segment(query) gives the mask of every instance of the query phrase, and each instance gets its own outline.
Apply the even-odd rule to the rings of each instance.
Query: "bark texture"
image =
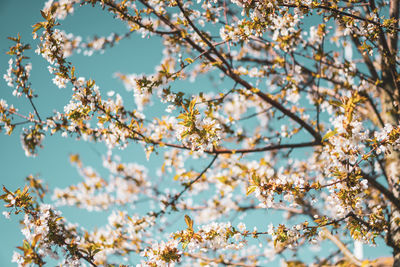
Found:
[[[400,210],[395,205],[391,204],[390,207],[390,218],[389,216],[390,224],[387,239],[387,244],[393,248],[393,267],[400,267]],[[400,152],[394,151],[385,157],[385,170],[387,182],[390,190],[395,198],[399,199],[400,195]],[[382,103],[382,117],[387,124],[394,125],[399,125],[397,108],[393,104],[393,95],[385,94]],[[395,86],[391,80],[391,75],[388,70],[384,76],[385,87],[389,91],[395,93]]]

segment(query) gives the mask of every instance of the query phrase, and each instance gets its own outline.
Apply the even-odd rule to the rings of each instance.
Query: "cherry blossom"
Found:
[[[276,266],[280,260],[284,266],[334,265],[369,266],[384,259],[369,259],[362,251],[363,247],[379,244],[393,252],[388,260],[392,266],[400,266],[400,151],[400,89],[398,66],[399,1],[298,1],[216,0],[180,1],[144,0],[130,1],[108,0],[49,0],[41,11],[42,19],[33,26],[33,38],[37,44],[34,52],[46,62],[54,88],[71,91],[71,97],[65,101],[64,107],[49,114],[39,113],[36,98],[42,94],[30,81],[33,66],[25,55],[30,48],[26,36],[10,37],[9,62],[3,78],[12,89],[11,94],[28,103],[21,112],[16,103],[0,99],[0,130],[9,135],[18,133],[26,156],[39,157],[46,140],[55,135],[104,145],[108,151],[102,158],[103,170],[87,166],[79,154],[70,155],[70,161],[82,179],[62,189],[55,184],[46,185],[40,177],[28,176],[25,185],[18,189],[3,188],[4,217],[20,216],[23,242],[9,258],[20,266],[43,265],[51,258],[66,266],[102,266],[119,264],[123,266]],[[134,37],[161,44],[159,63],[150,72],[110,73],[119,82],[119,88],[108,88],[88,76],[84,77],[82,68],[74,63],[75,56],[94,56],[122,43],[132,41],[132,49],[143,49],[135,46]],[[126,32],[112,32],[105,36],[81,36],[63,30],[63,22],[82,6],[100,8],[126,25]],[[61,209],[65,206],[104,214],[107,222],[92,229],[86,229],[62,216]],[[136,159],[120,157],[119,150],[132,148],[145,159],[140,165]],[[298,255],[306,248],[310,256],[306,260]],[[333,252],[320,248],[331,247]]]

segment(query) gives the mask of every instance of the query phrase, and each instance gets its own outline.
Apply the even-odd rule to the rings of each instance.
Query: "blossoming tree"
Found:
[[[400,104],[400,77],[398,69],[399,0],[373,0],[328,1],[308,0],[200,0],[196,2],[179,0],[49,0],[41,11],[43,19],[33,26],[33,37],[38,44],[35,52],[46,60],[55,86],[74,91],[68,105],[52,114],[39,114],[34,102],[40,91],[34,91],[29,80],[31,65],[23,54],[30,48],[19,35],[11,39],[9,67],[4,77],[16,97],[26,98],[32,112],[23,115],[12,104],[0,99],[1,130],[8,134],[21,134],[21,142],[27,156],[37,156],[45,136],[58,135],[106,144],[110,149],[142,146],[148,158],[156,153],[164,159],[158,166],[143,166],[136,163],[125,163],[110,153],[104,156],[103,165],[111,174],[107,179],[83,163],[78,155],[72,155],[70,159],[80,172],[83,182],[53,191],[54,205],[45,204],[47,189],[41,179],[29,175],[26,186],[15,191],[4,187],[1,197],[8,209],[3,215],[23,214],[22,229],[24,240],[12,259],[22,266],[33,264],[41,266],[52,257],[67,265],[108,266],[112,264],[150,266],[219,266],[267,266],[272,257],[281,257],[288,266],[303,266],[312,262],[324,266],[341,263],[350,266],[367,266],[374,263],[355,255],[346,240],[373,244],[379,238],[394,254],[386,263],[400,267]],[[80,69],[68,58],[75,53],[90,55],[114,45],[133,33],[162,42],[164,56],[152,74],[114,73],[133,94],[135,108],[131,109],[123,104],[131,101],[89,79],[79,76]],[[62,31],[62,20],[84,5],[99,6],[127,25],[126,34],[92,38],[84,43],[81,37]],[[63,205],[98,211],[110,211],[108,224],[94,229],[85,229],[64,219],[57,207]],[[187,79],[195,83],[201,77],[211,77],[215,86],[199,91],[182,90],[175,84]],[[313,245],[336,247],[333,253],[321,253],[306,260],[298,256],[301,249],[308,249]],[[151,103],[161,111],[155,117],[144,116]],[[270,225],[269,213],[274,210],[281,221]],[[149,201],[148,210],[134,208],[141,201]],[[184,224],[172,231],[176,218]],[[257,222],[249,218],[252,211],[257,212]],[[149,169],[157,169],[162,183]],[[249,223],[258,227],[249,229]]]

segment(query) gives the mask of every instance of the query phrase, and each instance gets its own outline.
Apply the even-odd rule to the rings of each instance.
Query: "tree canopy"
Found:
[[[33,41],[19,35],[11,37],[9,68],[4,76],[15,97],[25,98],[31,112],[23,113],[11,102],[0,99],[0,130],[9,135],[19,133],[26,157],[39,157],[44,138],[54,135],[105,144],[109,150],[101,162],[108,172],[106,176],[86,165],[78,154],[71,155],[70,160],[82,177],[82,182],[63,188],[48,189],[42,178],[29,175],[26,184],[16,190],[4,187],[1,197],[8,209],[3,215],[24,214],[21,221],[24,240],[11,259],[22,266],[32,264],[43,266],[51,257],[68,266],[178,266],[266,266],[277,257],[288,266],[332,266],[369,266],[375,264],[400,266],[400,84],[398,42],[400,1],[374,0],[323,1],[313,0],[123,0],[49,0],[41,10],[42,20],[33,25]],[[104,88],[93,79],[80,75],[81,69],[69,58],[75,54],[93,56],[130,39],[135,33],[162,45],[162,57],[152,73],[111,73],[125,88]],[[30,82],[31,64],[25,54],[31,47],[46,61],[55,87],[73,91],[68,104],[50,114],[41,114],[34,103],[41,93]],[[83,6],[100,8],[126,24],[126,32],[88,38],[63,31],[63,20]],[[91,211],[109,213],[108,223],[91,230],[71,223],[60,212],[60,206],[70,206]],[[374,245],[377,240],[392,251],[392,257],[370,261],[352,251],[352,242]],[[130,146],[142,147],[147,158],[158,156],[157,164],[142,165],[119,157],[117,149],[124,149]],[[312,247],[335,247],[329,251],[313,252]],[[125,90],[131,93],[131,99],[120,96]],[[132,49],[145,49],[136,45],[132,41]]]

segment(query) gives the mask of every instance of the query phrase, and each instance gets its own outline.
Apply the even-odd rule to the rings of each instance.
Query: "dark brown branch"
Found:
[[[378,22],[360,16],[345,12],[329,6],[320,5],[315,7],[315,9],[321,9],[325,10],[330,11],[335,14],[353,18],[362,21],[369,23],[370,23],[381,28],[385,28],[390,29],[396,31],[400,31],[400,28],[389,26],[386,27],[382,24]],[[297,8],[313,9],[314,8],[305,5],[285,4],[280,4],[281,6]]]
[[[361,49],[361,44],[358,38],[353,34],[351,34],[351,37],[353,42],[357,48],[359,52],[363,58],[364,62],[366,65],[373,79],[375,79],[375,81],[379,79],[379,76],[374,66],[373,67],[373,63],[367,53],[363,52]]]
[[[177,195],[174,198],[172,204],[176,203],[176,202],[188,189],[202,177],[213,164],[218,157],[218,155],[215,155],[212,160],[208,165],[196,178],[186,185],[184,189]]]
[[[176,205],[176,203],[183,194],[195,183],[199,180],[200,180],[203,175],[208,171],[214,163],[218,157],[218,155],[215,155],[212,160],[202,172],[193,180],[190,183],[186,184],[183,190],[172,198],[166,205],[165,209],[152,214],[153,216],[157,217],[160,215],[165,213],[167,207]]]
[[[382,230],[382,229],[369,224],[369,223],[365,221],[352,212],[348,212],[350,213],[346,216],[349,217],[350,217],[359,223],[363,225],[369,229],[370,230],[375,230],[381,232]]]
[[[369,95],[365,93],[361,92],[360,93],[361,95],[367,98],[368,103],[370,104],[379,122],[382,127],[384,126],[384,123],[382,118],[375,104]],[[252,58],[248,57],[244,57],[239,60],[241,61],[252,62],[253,62],[265,65],[271,65],[274,63],[273,62],[266,59]],[[317,74],[316,73],[306,67],[305,67],[300,64],[295,60],[294,59],[294,63],[301,68],[301,71],[306,75],[310,75],[308,76],[313,77]],[[331,82],[338,85],[344,86],[343,83],[336,81],[332,79],[329,79],[325,76],[320,75],[320,78]],[[371,63],[371,67],[373,67],[369,70],[372,72],[371,74],[375,80],[375,81],[380,78],[379,77],[374,68],[372,62]],[[356,70],[356,74],[362,79],[366,79],[369,83],[375,84],[375,82],[369,80],[368,77],[363,77],[363,74],[357,71]],[[338,68],[338,67],[323,61],[321,58],[321,63],[328,65],[332,67]],[[366,56],[369,61],[370,61],[369,57],[367,56]],[[367,67],[368,65],[366,61]]]
[[[309,124],[295,114],[290,111],[283,106],[282,104],[275,100],[258,90],[257,89],[255,94],[261,98],[262,100],[276,108],[282,113],[290,118],[304,128],[314,137],[317,142],[321,142],[321,137],[319,133]],[[225,73],[229,76],[235,81],[242,85],[247,89],[251,91],[253,91],[254,87],[246,81],[240,78],[238,75],[234,74],[229,75],[225,70]]]
[[[391,0],[390,3],[389,11],[389,15],[390,19],[394,19],[396,21],[397,27],[398,25],[399,14],[400,8],[400,1],[398,0]],[[396,55],[397,54],[397,50],[398,44],[397,45],[398,39],[398,32],[394,30],[393,34],[389,33],[388,37],[389,41],[389,49],[393,55]]]
[[[361,266],[361,262],[355,257],[347,247],[337,236],[332,234],[327,228],[323,227],[322,226],[322,230],[329,240],[337,246],[346,258],[358,266]],[[304,213],[308,215],[310,218],[314,220],[314,215],[317,215],[318,217],[322,217],[319,211],[315,208],[307,201],[305,199],[299,198],[298,199],[299,203],[303,206]]]
[[[268,112],[270,109],[268,108],[263,110],[249,115],[238,119],[237,121],[241,121],[245,120],[250,119],[257,116],[258,115]]]
[[[220,70],[233,80],[239,84],[243,86],[248,90],[253,92],[262,99],[262,100],[276,108],[281,112],[296,122],[305,129],[314,137],[316,141],[321,142],[321,137],[317,131],[309,124],[307,123],[295,114],[286,108],[280,103],[269,96],[265,94],[258,90],[253,90],[255,89],[251,84],[244,80],[238,75],[232,72],[228,69],[222,65],[218,64],[218,61],[209,54],[205,54],[205,56],[209,61],[213,63],[217,63],[217,66]],[[180,29],[165,17],[159,14],[144,0],[140,0],[141,3],[147,7],[152,10],[155,15],[172,29],[182,31],[181,29]],[[189,45],[201,53],[205,50],[198,45],[192,40],[187,36],[182,39],[186,40]]]
[[[119,13],[122,19],[125,19],[131,22],[136,24],[141,28],[145,29],[153,33],[155,33],[161,35],[173,35],[178,34],[181,32],[179,31],[162,31],[150,29],[140,22],[140,20],[139,20],[127,13],[122,11],[118,5],[114,2],[111,0],[104,1],[104,3],[108,7],[115,12]]]
[[[386,39],[384,32],[382,28],[379,28],[379,40],[380,44],[379,48],[382,52],[382,70],[384,83],[387,83],[390,78],[392,79],[391,84],[392,82],[395,88],[396,88],[396,92],[395,94],[397,99],[400,100],[400,89],[397,80],[397,75],[395,62],[395,58],[392,53],[390,49],[389,45]],[[376,10],[375,1],[373,0],[369,0],[370,5],[372,10]],[[376,14],[379,18],[379,14],[376,13]],[[393,94],[394,92],[395,91],[391,92]]]
[[[273,65],[274,63],[275,62],[266,59],[256,58],[247,57],[243,57],[239,59],[239,61],[252,62],[265,65]]]
[[[399,209],[400,209],[400,199],[399,199],[394,196],[392,192],[391,192],[385,187],[381,184],[375,179],[367,174],[363,172],[362,174],[364,179],[365,178],[368,181],[371,186],[376,189],[380,192],[391,202]]]
[[[236,150],[230,149],[216,149],[212,151],[205,151],[206,153],[213,154],[232,154],[239,153],[243,154],[245,153],[262,152],[290,148],[288,149],[296,148],[300,148],[316,146],[320,146],[322,144],[321,143],[317,141],[312,141],[314,142],[309,142],[290,144],[279,144],[271,145],[263,147],[251,149],[240,149]]]
[[[254,264],[247,264],[244,262],[235,262],[229,261],[225,259],[221,258],[208,258],[200,254],[192,254],[185,252],[184,251],[184,255],[190,257],[197,259],[199,259],[205,262],[210,262],[224,265],[225,266],[232,266],[251,267],[256,267],[260,265]]]
[[[213,49],[211,48],[209,49],[204,51],[195,57],[192,61],[194,62],[198,59],[199,59],[206,54],[211,52]],[[182,71],[187,67],[193,63],[189,63],[187,64],[183,64],[180,69],[173,73],[172,76],[176,75]],[[227,42],[228,41],[224,41],[217,43],[213,45],[214,47],[217,46],[221,45]]]
[[[322,144],[321,143],[317,141],[312,141],[314,142],[309,142],[290,144],[276,144],[258,148],[238,149],[221,149],[205,150],[204,153],[211,154],[219,155],[220,154],[242,154],[260,152],[270,151],[284,149],[302,148],[315,146],[319,146]],[[160,141],[151,141],[152,144],[163,146],[171,147],[180,149],[191,150],[191,148],[176,144],[165,143]]]
[[[229,71],[231,70],[231,66],[230,65],[222,55],[217,51],[215,47],[200,31],[194,24],[190,18],[189,17],[187,13],[184,9],[180,1],[178,0],[176,1],[179,8],[187,20],[189,24],[192,28],[199,36],[210,48],[210,49],[214,51],[214,52],[221,61],[225,64]]]
[[[32,107],[33,107],[34,111],[40,122],[42,122],[42,120],[38,112],[36,107],[33,102],[32,97],[28,96],[28,98]]]
[[[368,103],[370,104],[373,110],[375,115],[377,116],[379,123],[382,128],[386,125],[385,124],[380,113],[379,112],[375,104],[372,99],[367,93],[361,92],[360,91],[360,95],[367,98]]]

